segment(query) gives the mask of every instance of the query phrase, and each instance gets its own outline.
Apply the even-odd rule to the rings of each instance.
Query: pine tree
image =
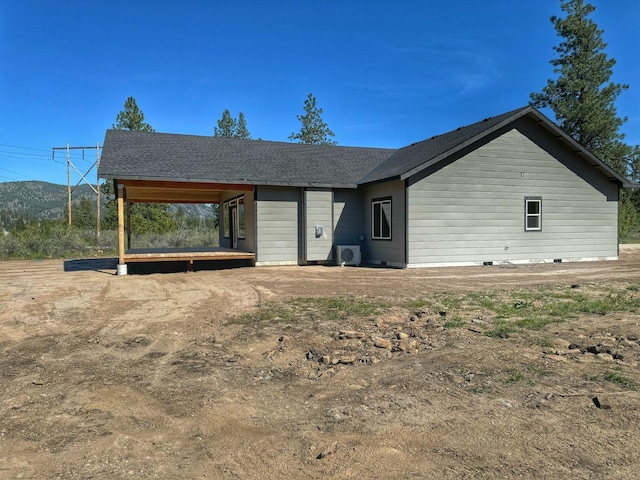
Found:
[[[79,228],[90,229],[95,227],[96,223],[96,212],[94,203],[86,198],[81,198],[79,202],[74,202],[72,205],[72,224]],[[65,217],[69,215],[65,210]],[[68,218],[64,219],[68,221]]]
[[[217,127],[214,127],[214,137],[229,138],[234,138],[234,134],[236,129],[236,121],[231,115],[228,109],[225,109],[222,114],[222,116],[217,122]]]
[[[316,105],[316,98],[310,92],[304,102],[305,115],[297,115],[297,119],[301,122],[301,128],[299,133],[291,133],[288,138],[291,140],[298,140],[298,143],[322,145],[336,145],[337,142],[328,138],[336,135],[322,119],[321,115],[323,110]]]
[[[217,126],[214,129],[214,137],[231,138],[250,139],[251,137],[250,133],[247,128],[244,115],[241,111],[237,120],[232,117],[228,109],[225,109],[221,117],[217,122]]]
[[[131,209],[131,225],[132,231],[138,234],[147,233],[160,233],[177,230],[177,226],[167,204],[135,203]],[[144,114],[138,107],[134,97],[129,97],[125,103],[124,110],[118,113],[113,128],[123,130],[155,132],[151,125],[144,122]],[[104,229],[116,229],[118,217],[113,186],[111,182],[107,182],[101,187],[106,203],[104,220],[102,224]]]
[[[625,84],[610,82],[616,60],[608,57],[604,51],[607,45],[602,38],[603,32],[589,17],[595,10],[594,6],[581,0],[560,0],[561,8],[567,15],[563,19],[552,15],[551,20],[557,33],[563,40],[554,48],[559,57],[550,60],[558,79],[548,81],[542,92],[530,94],[533,107],[550,107],[554,112],[559,126],[567,133],[619,173],[638,182],[640,161],[640,147],[624,144],[624,135],[619,130],[627,119],[618,117],[615,102],[620,94],[629,87]],[[640,203],[637,192],[622,190],[619,211],[619,233],[621,237],[638,228],[640,221]]]
[[[124,130],[151,132],[155,131],[149,124],[144,122],[144,113],[139,108],[134,97],[131,96],[125,101],[124,110],[119,112],[116,118],[116,123],[112,125],[114,129]]]
[[[246,139],[250,139],[251,137],[250,133],[247,128],[246,121],[243,112],[239,112],[239,114],[235,134],[235,138]]]
[[[625,160],[631,153],[629,147],[623,143],[624,135],[618,131],[627,118],[618,118],[615,102],[618,97],[629,85],[610,82],[616,60],[607,56],[604,50],[607,45],[602,38],[603,31],[588,17],[596,8],[582,0],[561,1],[561,9],[567,14],[564,19],[552,15],[551,20],[558,35],[563,39],[559,45],[554,47],[559,57],[550,60],[558,79],[549,79],[542,92],[530,94],[533,106],[538,108],[549,107],[554,111],[559,126],[585,147],[620,173],[627,174]]]

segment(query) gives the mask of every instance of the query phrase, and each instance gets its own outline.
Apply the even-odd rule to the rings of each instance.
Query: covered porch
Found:
[[[115,184],[116,199],[118,208],[118,247],[119,253],[117,271],[117,275],[127,275],[127,263],[176,262],[187,262],[187,269],[192,271],[194,262],[242,260],[248,260],[255,264],[255,252],[241,251],[235,248],[213,247],[178,248],[131,248],[131,204],[136,203],[167,203],[220,204],[224,192],[253,192],[254,185],[198,182],[186,182],[116,179]]]

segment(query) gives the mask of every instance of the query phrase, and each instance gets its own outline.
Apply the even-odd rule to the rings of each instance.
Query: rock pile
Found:
[[[307,350],[306,359],[324,366],[362,364],[374,364],[379,362],[382,358],[415,353],[444,346],[445,342],[442,333],[445,329],[439,320],[445,316],[447,312],[438,312],[436,317],[431,313],[425,310],[420,310],[402,320],[390,319],[377,319],[372,323],[370,328],[359,330],[342,329],[332,335],[330,341],[324,347]]]

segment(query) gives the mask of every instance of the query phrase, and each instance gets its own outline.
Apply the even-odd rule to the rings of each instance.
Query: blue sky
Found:
[[[550,62],[559,41],[549,17],[562,14],[559,0],[460,0],[453,2],[402,1],[398,2],[346,1],[164,1],[6,0],[0,10],[0,181],[43,180],[66,185],[65,152],[57,152],[53,161],[51,147],[100,145],[128,96],[135,97],[148,122],[159,132],[210,135],[225,108],[234,116],[243,111],[253,138],[282,141],[301,127],[297,119],[307,94],[313,93],[339,145],[397,148],[527,104],[531,91],[539,91],[553,74]],[[631,85],[617,101],[618,114],[629,118],[623,129],[629,144],[640,144],[640,2],[636,0],[590,0],[597,9],[592,18],[604,32],[608,55],[617,60],[613,81]],[[95,158],[95,149],[72,154],[72,160],[83,173]],[[72,183],[81,178],[73,173]]]

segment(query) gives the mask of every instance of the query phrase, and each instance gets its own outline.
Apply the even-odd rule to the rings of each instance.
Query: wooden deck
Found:
[[[125,252],[124,257],[125,263],[148,262],[163,262],[174,261],[176,262],[185,261],[192,265],[194,261],[239,260],[255,260],[255,253],[241,251],[219,247],[199,247],[195,248],[150,248],[130,249]]]

